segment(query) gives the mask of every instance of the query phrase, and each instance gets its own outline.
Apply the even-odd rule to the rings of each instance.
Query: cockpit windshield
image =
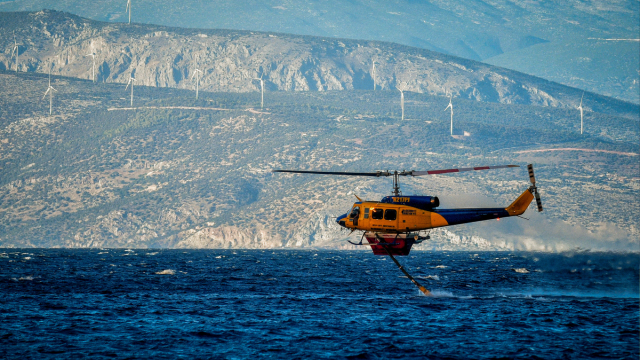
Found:
[[[359,217],[360,211],[360,210],[359,206],[354,206],[350,214],[349,213],[349,218],[355,218]]]

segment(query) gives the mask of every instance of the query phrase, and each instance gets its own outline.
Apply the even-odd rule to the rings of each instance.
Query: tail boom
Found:
[[[441,216],[446,224],[442,224],[441,226],[448,226],[460,224],[501,218],[520,215],[524,213],[534,198],[531,189],[527,189],[510,205],[506,208],[477,208],[455,209],[446,209],[434,210],[434,212]]]

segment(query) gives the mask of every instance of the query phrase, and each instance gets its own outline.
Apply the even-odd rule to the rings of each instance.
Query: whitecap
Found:
[[[436,298],[451,298],[455,297],[451,292],[440,290],[434,290],[430,292],[430,296]]]
[[[146,253],[146,255],[151,256],[156,255],[159,253],[157,252],[152,252],[150,253]]]
[[[525,268],[517,268],[512,270],[514,270],[514,271],[518,273],[521,273],[525,274],[530,272]]]
[[[426,276],[421,275],[420,276],[416,276],[416,278],[430,280],[434,280],[439,281],[440,279],[438,275],[424,275]]]
[[[431,268],[440,269],[444,269],[449,267],[444,265],[443,265],[439,265]]]
[[[27,260],[31,260],[31,257],[25,257],[22,259]]]
[[[214,258],[219,259],[223,257],[221,256],[218,256]]]
[[[34,277],[32,276],[28,276],[24,277],[21,277],[17,280],[22,281],[30,281],[34,280]]]
[[[155,273],[155,274],[160,275],[175,275],[175,270],[170,269],[166,269],[161,271]]]

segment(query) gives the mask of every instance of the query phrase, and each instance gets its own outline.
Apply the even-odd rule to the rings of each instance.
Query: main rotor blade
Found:
[[[316,174],[335,175],[358,176],[371,176],[375,177],[384,176],[389,176],[389,173],[378,172],[370,173],[348,172],[335,172],[315,171],[293,170],[272,170],[272,172],[291,173],[299,173]]]
[[[416,176],[433,175],[449,173],[453,173],[471,171],[486,170],[507,168],[521,167],[518,165],[499,165],[497,166],[488,166],[467,168],[449,169],[439,170],[419,171],[415,171],[407,172],[407,175]],[[402,173],[398,175],[403,175]]]

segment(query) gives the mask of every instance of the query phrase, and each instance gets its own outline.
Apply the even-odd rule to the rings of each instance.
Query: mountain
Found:
[[[604,1],[600,0],[527,1],[521,0],[465,0],[455,1],[357,0],[334,3],[287,0],[204,1],[200,0],[173,1],[163,0],[139,0],[133,4],[132,18],[135,23],[158,24],[172,27],[245,30],[391,42],[436,51],[469,59],[481,61],[541,77],[552,81],[636,103],[640,102],[639,85],[640,41],[610,41],[602,39],[637,39],[640,32],[640,2],[633,0]],[[54,2],[42,0],[16,0],[0,4],[0,11],[35,11],[43,9],[55,9],[102,21],[126,22],[125,1],[58,0]]]
[[[541,215],[530,209],[524,217],[457,226],[431,232],[432,240],[418,247],[424,249],[493,249],[564,250],[578,248],[606,250],[637,250],[638,189],[639,119],[589,111],[585,117],[585,135],[580,135],[579,122],[573,109],[517,104],[490,103],[454,98],[456,131],[466,131],[472,135],[453,139],[449,134],[449,115],[442,111],[450,99],[440,96],[406,91],[406,120],[401,121],[397,92],[365,90],[265,92],[265,109],[259,109],[260,93],[201,92],[197,101],[192,90],[135,86],[133,108],[123,84],[103,83],[53,75],[53,115],[49,116],[49,100],[42,97],[49,83],[47,74],[0,72],[0,247],[258,248],[291,247],[345,248],[344,238],[359,236],[340,231],[334,217],[349,211],[355,195],[375,201],[391,191],[390,180],[275,174],[269,171],[276,168],[363,171],[379,169],[433,169],[475,165],[534,163],[545,210]],[[488,206],[507,205],[529,185],[526,169],[402,179],[403,194],[439,195],[443,207]]]
[[[541,105],[575,109],[579,105],[583,91],[513,71],[427,50],[388,43],[242,31],[185,29],[152,25],[103,23],[56,11],[44,11],[33,13],[0,13],[0,45],[7,50],[0,55],[0,69],[15,69],[15,58],[10,55],[14,45],[11,33],[21,40],[18,67],[20,71],[34,71],[88,79],[92,76],[92,58],[86,54],[96,53],[96,81],[126,84],[131,75],[135,76],[137,85],[191,89],[196,85],[192,74],[197,65],[203,71],[200,88],[205,91],[249,92],[258,90],[260,85],[255,79],[263,74],[267,91],[360,90],[373,88],[374,78],[372,62],[376,61],[375,80],[377,89],[395,91],[396,86],[408,91],[438,95],[452,94],[456,97],[492,102]],[[617,114],[633,118],[637,116],[637,106],[592,93],[585,93],[583,106],[589,111]]]

